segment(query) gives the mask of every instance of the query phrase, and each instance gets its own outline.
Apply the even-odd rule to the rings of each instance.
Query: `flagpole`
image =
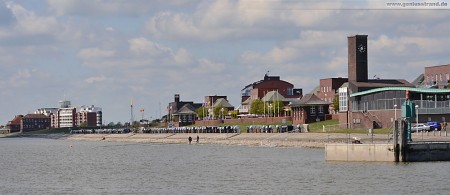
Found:
[[[264,97],[263,96],[264,102],[263,100],[263,105],[264,109],[263,107],[264,113],[264,117],[266,117],[265,106],[265,98],[264,100],[265,95],[265,91],[263,91]]]

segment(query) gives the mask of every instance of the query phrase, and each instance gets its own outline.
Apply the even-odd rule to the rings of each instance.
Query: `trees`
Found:
[[[217,106],[216,108],[215,106],[213,112],[215,117],[220,118],[224,118],[225,115],[229,114],[228,113],[228,109],[221,106]],[[222,116],[222,112],[223,114],[224,116]],[[223,108],[223,112],[222,110]],[[219,117],[220,116],[222,117]]]
[[[337,112],[339,111],[339,96],[340,95],[336,94],[333,99],[332,104],[333,107],[336,113]]]
[[[233,110],[233,112],[232,110],[230,114],[231,116],[231,117],[235,119],[235,118],[239,118],[238,117],[239,112],[237,110]]]
[[[253,100],[250,107],[250,113],[253,114],[259,115],[264,113],[264,103],[259,99],[255,99],[257,100]]]
[[[200,119],[202,119],[208,115],[208,109],[202,106],[203,107],[198,108],[196,111],[197,117]]]
[[[284,107],[284,103],[282,101],[278,100],[273,100],[271,103],[271,108],[267,111],[271,111],[270,112],[269,116],[277,116],[281,115],[279,113],[283,112]]]

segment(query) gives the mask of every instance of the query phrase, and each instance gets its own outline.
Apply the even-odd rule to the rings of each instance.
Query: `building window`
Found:
[[[287,88],[287,95],[293,95],[293,88]]]
[[[323,114],[324,109],[323,106],[319,106],[318,109],[319,114]]]
[[[339,111],[344,111],[342,112],[348,111],[348,107],[347,102],[348,104],[348,99],[347,88],[340,88],[339,91]]]
[[[311,107],[310,108],[310,113],[311,115],[315,115],[315,107],[313,106]]]

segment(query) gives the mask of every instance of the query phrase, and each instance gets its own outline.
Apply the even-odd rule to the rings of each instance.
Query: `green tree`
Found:
[[[284,105],[282,101],[278,100],[274,100],[268,105],[267,105],[268,107],[271,103],[270,113],[272,113],[268,115],[270,116],[279,116],[278,112],[279,113],[282,113],[284,108]]]
[[[196,111],[197,117],[200,119],[202,119],[208,115],[208,109],[202,106],[203,107],[198,108]]]
[[[237,110],[233,110],[233,112],[232,110],[230,114],[232,118],[238,118],[238,116],[239,112]]]
[[[255,99],[257,100],[253,100],[250,107],[250,112],[251,114],[255,114],[259,115],[264,113],[264,103],[259,99]]]
[[[80,125],[80,127],[87,127],[88,126],[87,122],[82,122]]]
[[[335,111],[338,112],[339,110],[339,96],[337,95],[335,95],[332,102],[332,105]]]
[[[213,114],[214,112],[214,115],[217,119],[222,118],[224,118],[225,115],[229,114],[228,113],[228,109],[221,106],[216,106],[218,107],[214,107]],[[222,116],[222,107],[223,109],[223,114],[224,116]]]

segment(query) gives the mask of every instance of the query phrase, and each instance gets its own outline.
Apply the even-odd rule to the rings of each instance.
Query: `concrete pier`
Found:
[[[325,155],[327,161],[347,161],[351,162],[351,161],[374,162],[395,162],[394,148],[394,144],[325,144]]]

